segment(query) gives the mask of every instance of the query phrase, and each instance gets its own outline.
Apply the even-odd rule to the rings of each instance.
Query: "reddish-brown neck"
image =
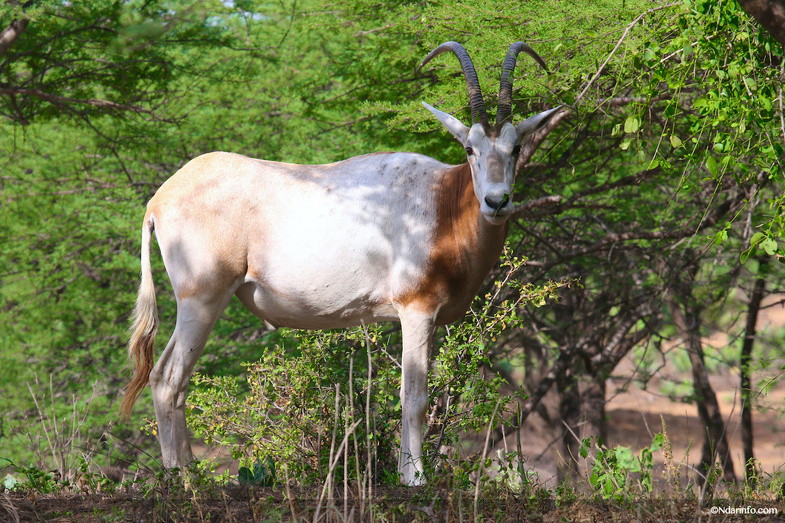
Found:
[[[450,323],[460,318],[465,312],[501,253],[508,229],[508,224],[494,225],[488,222],[480,212],[480,206],[474,192],[471,170],[467,163],[452,168],[444,173],[435,188],[436,194],[437,220],[427,273],[422,283],[410,293],[404,301],[417,302],[420,307],[438,311],[437,323],[442,324]]]

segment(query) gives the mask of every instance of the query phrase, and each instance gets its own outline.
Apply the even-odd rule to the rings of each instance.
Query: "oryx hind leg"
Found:
[[[158,427],[158,436],[162,451],[163,463],[166,468],[183,467],[189,464],[193,459],[185,418],[185,404],[189,381],[196,362],[203,350],[214,324],[225,308],[233,292],[229,292],[214,296],[196,296],[178,299],[176,327],[165,349],[150,374],[150,381]]]

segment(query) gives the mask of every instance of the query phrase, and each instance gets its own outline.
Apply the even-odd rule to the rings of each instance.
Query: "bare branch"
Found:
[[[523,403],[518,415],[518,427],[522,426],[528,416],[537,406],[559,376],[562,375],[572,360],[573,355],[577,352],[578,346],[571,346],[562,349],[557,360],[551,367],[545,377],[541,379],[537,387]]]
[[[608,192],[613,189],[633,185],[638,185],[646,178],[652,175],[661,173],[661,167],[645,170],[630,176],[626,176],[616,181],[606,183],[578,192],[569,199],[567,203],[568,205],[588,196]]]
[[[111,101],[98,99],[80,99],[61,96],[35,89],[20,88],[14,87],[0,87],[0,94],[32,96],[51,103],[55,105],[65,104],[88,105],[106,109],[111,109],[141,113],[152,114],[152,111],[137,106],[120,104]]]
[[[530,212],[534,209],[546,206],[552,206],[557,205],[562,202],[563,198],[558,195],[553,195],[540,198],[523,203],[516,206],[511,213],[511,217],[518,217]]]
[[[516,171],[519,172],[523,168],[528,165],[529,161],[537,149],[544,140],[561,122],[570,112],[570,108],[562,107],[562,109],[554,114],[543,127],[530,136],[528,140],[521,144],[521,150],[516,165]]]

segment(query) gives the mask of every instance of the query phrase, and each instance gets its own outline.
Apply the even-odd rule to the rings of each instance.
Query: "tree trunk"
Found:
[[[571,368],[558,378],[556,382],[560,397],[560,421],[562,422],[561,453],[562,462],[558,465],[558,483],[569,478],[574,479],[578,477],[580,471],[578,462],[581,443],[580,438],[580,397],[579,384]]]
[[[710,383],[706,371],[700,334],[701,320],[701,308],[694,303],[691,286],[683,290],[681,307],[677,306],[672,308],[675,323],[688,343],[688,352],[692,367],[692,372],[698,413],[704,427],[703,445],[701,459],[698,469],[698,484],[702,487],[718,456],[723,472],[723,480],[727,482],[736,482],[732,458],[728,444],[726,432],[716,396]]]
[[[4,56],[12,45],[25,30],[28,26],[29,20],[25,18],[21,19],[16,19],[12,20],[8,27],[3,30],[0,34],[0,57]]]
[[[582,393],[581,405],[585,414],[582,416],[585,420],[583,428],[583,434],[588,435],[597,434],[607,446],[609,443],[607,437],[606,410],[605,412],[606,400],[606,372],[591,374],[591,380],[586,385]]]
[[[739,0],[740,7],[750,15],[776,40],[785,47],[785,0]]]
[[[752,354],[756,333],[756,326],[761,303],[765,295],[767,258],[760,258],[758,276],[755,281],[753,290],[750,296],[743,344],[740,357],[740,378],[742,433],[742,438],[745,466],[745,480],[754,487],[756,472],[754,461],[753,431],[752,418],[752,396],[751,373]]]

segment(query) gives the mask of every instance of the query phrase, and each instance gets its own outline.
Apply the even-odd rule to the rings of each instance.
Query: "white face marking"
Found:
[[[514,153],[518,140],[514,127],[510,123],[505,123],[495,138],[487,136],[482,125],[478,124],[473,125],[468,134],[467,139],[464,145],[467,151],[467,159],[472,171],[474,188],[482,213],[489,222],[495,224],[502,224],[508,217],[513,208],[512,201],[513,186],[515,175],[515,165],[516,157]]]
[[[504,123],[494,138],[487,135],[483,126],[478,123],[469,128],[452,116],[437,109],[423,102],[424,106],[461,142],[467,152],[467,159],[472,171],[474,190],[483,215],[490,223],[498,225],[507,220],[513,208],[512,197],[516,159],[515,150],[519,142],[519,134],[511,123]]]

